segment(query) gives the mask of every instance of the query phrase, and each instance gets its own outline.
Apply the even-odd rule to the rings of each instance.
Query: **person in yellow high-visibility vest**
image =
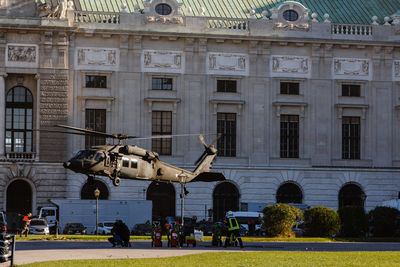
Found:
[[[236,238],[239,242],[241,248],[243,248],[243,244],[242,240],[240,236],[240,230],[239,232],[240,227],[238,223],[236,218],[234,216],[232,211],[228,211],[226,214],[226,217],[224,221],[225,226],[227,229],[227,233],[225,242],[224,247],[226,248],[228,245],[230,241],[231,236],[235,236]]]

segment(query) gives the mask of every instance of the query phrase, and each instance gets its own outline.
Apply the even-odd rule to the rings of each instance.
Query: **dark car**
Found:
[[[213,227],[214,227],[213,223],[205,221],[201,221],[201,223],[200,221],[196,227],[194,227],[198,230],[200,230],[204,233],[203,234],[207,236],[212,235],[213,231]]]
[[[134,235],[146,235],[148,236],[152,234],[152,228],[151,224],[135,224],[133,228],[132,229],[131,234]]]
[[[64,229],[63,234],[74,234],[78,233],[82,234],[86,234],[86,227],[81,223],[67,223]]]

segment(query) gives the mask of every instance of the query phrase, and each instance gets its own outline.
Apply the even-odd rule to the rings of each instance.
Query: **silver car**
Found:
[[[49,233],[49,229],[48,225],[47,220],[43,219],[32,219],[29,226],[29,233],[31,234],[35,234],[48,235]]]

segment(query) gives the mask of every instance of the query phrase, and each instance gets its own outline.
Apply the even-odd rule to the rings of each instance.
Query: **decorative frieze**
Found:
[[[175,51],[153,50],[143,50],[141,59],[142,65],[142,72],[153,72],[174,73],[184,73],[184,53],[181,51]]]
[[[368,80],[372,80],[372,67],[369,59],[347,58],[333,58],[332,71],[333,75],[332,75],[334,79],[347,79]]]
[[[77,47],[75,54],[75,68],[81,70],[105,70],[118,71],[119,65],[119,58],[120,56],[119,49],[107,48],[97,48],[81,47]]]
[[[239,75],[248,76],[249,68],[249,60],[247,54],[229,53],[222,53],[208,52],[206,59],[206,74],[227,75]]]
[[[271,77],[280,77],[303,78],[309,78],[311,74],[311,66],[309,57],[301,56],[292,56],[276,55],[272,55],[270,63]]]
[[[38,45],[32,44],[6,44],[6,54],[5,63],[6,67],[15,67],[34,68],[38,68]]]

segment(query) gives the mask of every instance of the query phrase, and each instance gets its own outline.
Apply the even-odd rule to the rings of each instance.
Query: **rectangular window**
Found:
[[[152,80],[152,90],[172,90],[173,86],[173,79],[171,78],[163,78],[153,77]]]
[[[172,112],[168,111],[152,111],[152,135],[172,135]],[[157,138],[152,140],[152,150],[156,151],[161,155],[172,155],[172,138]]]
[[[360,97],[361,93],[361,87],[360,85],[350,84],[343,84],[342,87],[342,96]]]
[[[92,75],[85,75],[85,87],[88,88],[107,88],[107,78],[106,76]]]
[[[343,117],[342,120],[342,159],[360,159],[360,117]]]
[[[126,158],[123,158],[122,161],[122,167],[124,167],[129,168],[129,164],[130,160]]]
[[[280,158],[299,158],[299,115],[280,115]]]
[[[297,95],[299,95],[299,87],[300,87],[298,82],[281,82],[280,85],[280,94]]]
[[[217,113],[217,133],[221,135],[217,143],[218,156],[232,157],[236,157],[236,129],[237,125],[236,120],[236,113]]]
[[[137,160],[135,159],[131,159],[131,168],[137,168]]]
[[[235,80],[217,80],[217,92],[233,92],[233,93],[237,92],[237,81]]]
[[[106,132],[106,110],[104,109],[86,109],[85,112],[86,116],[85,121],[85,127],[88,129],[101,132]],[[101,145],[105,145],[106,141],[105,137],[95,136],[86,136],[85,139],[85,144],[86,148],[88,148],[92,146]]]

